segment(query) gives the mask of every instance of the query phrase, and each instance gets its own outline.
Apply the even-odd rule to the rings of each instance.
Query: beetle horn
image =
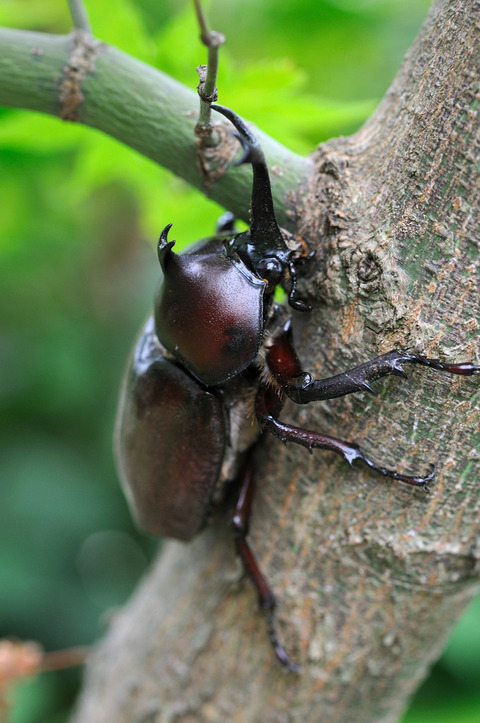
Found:
[[[218,105],[213,105],[210,107],[225,116],[235,127],[239,131],[235,135],[241,143],[244,151],[243,155],[235,165],[239,165],[247,162],[251,164],[253,172],[253,180],[251,206],[251,241],[258,251],[269,250],[275,248],[285,250],[286,246],[276,220],[274,209],[269,173],[263,152],[257,140],[241,118],[228,108]]]
[[[252,163],[252,146],[247,140],[246,138],[236,131],[232,133],[240,142],[243,148],[244,152],[240,159],[236,160],[234,163],[235,166],[239,166],[248,162]]]
[[[158,257],[163,271],[165,272],[165,266],[167,257],[173,253],[171,250],[175,243],[175,241],[168,241],[168,233],[173,224],[168,224],[162,231],[160,235],[157,247]]]

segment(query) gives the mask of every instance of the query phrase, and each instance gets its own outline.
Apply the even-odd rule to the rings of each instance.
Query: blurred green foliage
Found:
[[[99,132],[28,112],[0,108],[0,283],[3,293],[0,320],[2,431],[0,439],[0,635],[38,640],[49,650],[92,642],[100,635],[112,613],[125,601],[150,560],[156,544],[134,529],[118,485],[111,456],[111,440],[117,393],[126,357],[139,325],[149,309],[158,274],[153,244],[162,226],[173,220],[177,239],[186,243],[211,233],[221,209],[150,162]],[[208,9],[211,25],[228,36],[221,55],[220,99],[290,147],[305,154],[329,136],[350,133],[367,117],[390,83],[427,10],[428,0],[241,0],[212,0]],[[86,3],[96,36],[196,87],[196,66],[207,61],[190,4],[176,0],[113,0],[107,5],[90,1]],[[480,720],[480,697],[477,684],[480,672],[480,601],[476,602],[459,625],[442,660],[418,695],[404,723]],[[13,723],[65,722],[79,682],[78,670],[41,676],[16,688]],[[58,0],[0,0],[1,25],[53,33],[69,33],[70,21],[66,2]]]

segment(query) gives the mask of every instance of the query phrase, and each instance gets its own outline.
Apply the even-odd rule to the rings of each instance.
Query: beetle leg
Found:
[[[311,452],[313,448],[321,448],[331,450],[342,456],[350,466],[357,460],[361,462],[374,471],[384,476],[415,486],[422,487],[425,491],[429,491],[428,484],[435,476],[435,469],[434,465],[426,476],[412,475],[407,475],[383,467],[377,464],[364,454],[358,445],[331,436],[285,424],[276,418],[276,412],[278,405],[272,397],[277,393],[261,387],[257,394],[255,405],[256,416],[265,429],[270,431],[284,442],[293,442],[305,447]]]
[[[269,637],[277,657],[281,663],[293,672],[299,672],[300,668],[291,661],[279,640],[275,626],[275,617],[276,599],[260,569],[254,554],[247,540],[254,487],[253,465],[250,457],[245,467],[241,481],[233,519],[236,552],[241,558],[245,571],[251,579],[257,591],[259,606],[266,616]]]
[[[480,373],[480,366],[469,363],[445,363],[419,355],[393,350],[377,358],[330,378],[314,380],[310,374],[304,372],[294,348],[291,330],[290,321],[286,322],[282,332],[269,349],[267,355],[267,363],[270,370],[284,392],[297,404],[306,404],[310,402],[334,398],[361,391],[375,393],[369,383],[389,375],[407,377],[402,365],[407,363],[416,364],[458,375],[471,375]]]

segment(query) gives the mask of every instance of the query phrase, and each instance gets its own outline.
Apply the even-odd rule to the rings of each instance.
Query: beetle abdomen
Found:
[[[194,536],[206,523],[224,455],[226,434],[223,409],[217,397],[204,389],[179,366],[164,358],[154,332],[153,319],[150,317],[135,348],[118,409],[116,431],[116,456],[125,492],[139,525],[151,534],[187,540]]]

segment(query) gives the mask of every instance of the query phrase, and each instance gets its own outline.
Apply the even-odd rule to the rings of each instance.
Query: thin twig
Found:
[[[195,8],[200,29],[200,38],[202,42],[208,49],[208,64],[198,66],[197,70],[200,82],[197,88],[200,99],[200,104],[199,119],[195,129],[196,135],[205,140],[209,140],[210,144],[215,144],[212,135],[213,127],[211,123],[211,112],[210,105],[217,100],[218,94],[216,84],[218,69],[219,48],[225,41],[225,36],[221,33],[208,29],[207,23],[201,5],[200,0],[194,0]]]
[[[41,668],[42,672],[48,672],[83,665],[89,652],[89,648],[85,646],[79,646],[55,651],[44,652]]]
[[[91,35],[91,26],[88,17],[87,12],[82,0],[68,0],[68,3],[74,27],[77,30],[81,30]]]
[[[200,0],[194,0],[195,10],[197,15],[197,19],[200,27],[201,33],[201,37],[206,36],[208,32],[208,28],[201,4]]]

